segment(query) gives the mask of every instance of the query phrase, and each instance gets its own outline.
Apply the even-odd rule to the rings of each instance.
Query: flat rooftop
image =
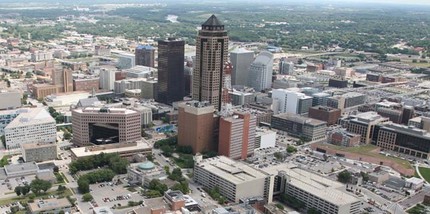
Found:
[[[52,143],[29,143],[23,144],[20,146],[24,149],[27,149],[42,148],[46,147],[57,146],[56,143],[50,142]]]
[[[87,113],[91,113],[108,114],[133,114],[138,113],[135,111],[130,109],[122,108],[106,108],[88,107],[84,107],[86,108],[72,110],[78,113],[83,113],[83,114]]]
[[[265,168],[260,169],[270,174],[277,175],[281,171],[285,172],[289,176],[290,180],[290,184],[300,189],[327,201],[331,203],[339,206],[360,201],[360,199],[354,196],[342,191],[345,187],[345,185],[339,182],[331,180],[325,177],[306,171],[295,166],[289,163],[271,166]]]
[[[9,128],[14,128],[28,126],[42,124],[50,123],[54,123],[55,125],[55,120],[51,116],[44,108],[30,108],[26,109],[23,109],[19,115],[5,127],[8,129]]]
[[[71,151],[77,158],[82,157],[97,155],[101,153],[124,153],[129,152],[135,150],[141,150],[152,149],[151,145],[145,141],[139,141],[141,142],[137,142],[137,144],[133,146],[123,146],[119,148],[116,147],[112,148],[103,149],[91,150],[92,146],[75,148],[72,148]],[[95,146],[93,147],[101,148],[103,146]],[[125,144],[120,144],[123,145]]]
[[[319,120],[311,118],[310,118],[295,114],[289,113],[280,113],[282,114],[273,115],[273,117],[275,117],[279,118],[293,121],[298,123],[307,124],[315,126],[325,125],[327,123],[324,121]]]
[[[47,211],[55,209],[58,209],[66,207],[71,207],[71,205],[69,201],[65,198],[59,199],[53,198],[55,199],[52,199],[38,200],[33,203],[30,203],[28,204],[31,212],[33,213],[38,212]]]
[[[37,170],[36,171],[39,169],[35,162],[29,162],[27,163],[14,164],[6,165],[4,168],[7,174],[11,173],[15,173],[23,171]]]
[[[202,160],[201,162],[196,164],[198,166],[229,181],[230,182],[236,184],[241,184],[241,183],[258,179],[266,178],[267,174],[257,169],[251,167],[241,162],[235,161],[224,156],[218,156],[216,157]]]

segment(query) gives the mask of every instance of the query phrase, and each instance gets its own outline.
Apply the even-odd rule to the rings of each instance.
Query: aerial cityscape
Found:
[[[249,0],[214,1],[206,0],[120,0],[67,1],[63,0],[1,0],[0,9],[0,214],[287,214],[429,214],[430,207],[430,2],[423,0],[368,0],[364,1],[340,0]]]

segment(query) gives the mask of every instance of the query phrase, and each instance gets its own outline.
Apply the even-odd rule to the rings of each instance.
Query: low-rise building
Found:
[[[407,179],[406,178],[406,182],[405,187],[413,190],[417,190],[421,189],[424,185],[424,180],[420,179],[421,178],[412,177]]]
[[[352,133],[349,132],[344,129],[337,129],[330,131],[328,134],[328,143],[334,144],[335,145],[348,147],[357,146],[360,144],[361,135]]]
[[[327,125],[333,125],[337,123],[339,118],[341,117],[341,110],[339,109],[323,106],[315,106],[310,108],[309,107],[309,111],[308,116],[311,118],[316,119],[327,122]]]
[[[344,127],[346,127],[347,131],[352,133],[359,134],[361,135],[361,139],[360,142],[364,144],[368,144],[371,143],[373,134],[374,133],[374,129],[376,125],[388,121],[388,118],[383,117],[378,114],[375,112],[369,111],[371,112],[366,112],[355,115],[351,115],[343,120]]]
[[[163,168],[160,167],[149,161],[145,161],[145,162],[133,164],[127,167],[127,175],[128,183],[131,185],[142,185],[146,187],[148,187],[151,180],[153,179],[157,179],[161,180],[167,178],[167,176]]]
[[[22,144],[21,146],[21,150],[23,157],[24,161],[29,162],[40,162],[50,160],[55,160],[57,157],[57,145],[54,141],[50,143],[34,143]]]
[[[36,201],[32,203],[28,203],[28,207],[30,212],[35,214],[44,213],[52,213],[57,214],[61,212],[62,211],[65,213],[70,213],[71,211],[72,205],[67,198],[62,198],[60,199],[55,198],[51,199],[37,200]]]
[[[268,129],[258,128],[257,127],[256,132],[255,149],[260,149],[264,148],[275,147],[276,145],[276,132]]]
[[[123,143],[109,144],[103,145],[74,148],[70,149],[71,153],[72,161],[80,158],[92,156],[97,155],[101,153],[107,153],[105,154],[114,153],[118,153],[122,157],[130,158],[134,155],[139,154],[148,154],[152,153],[152,146],[148,143],[144,141],[137,141],[139,142]]]
[[[73,90],[76,91],[91,91],[93,90],[98,91],[100,86],[100,80],[97,76],[97,78],[76,79],[73,79]]]
[[[361,200],[353,195],[343,191],[345,189],[345,185],[322,176],[321,175],[306,171],[288,163],[266,167],[261,169],[261,170],[271,175],[275,176],[274,190],[274,195],[286,194],[291,197],[293,197],[302,202],[304,206],[303,208],[307,210],[313,208],[317,210],[322,214],[356,214],[360,213]]]
[[[389,172],[385,171],[377,171],[369,173],[369,180],[370,182],[374,182],[380,184],[386,181],[390,178],[390,176]]]
[[[267,201],[272,202],[273,179],[265,173],[257,169],[251,167],[243,163],[232,160],[224,156],[218,156],[213,158],[205,159],[195,164],[194,169],[194,181],[199,184],[201,184],[204,188],[211,189],[218,187],[220,194],[227,198],[229,201],[238,202],[242,198],[246,198],[258,196],[264,197]]]

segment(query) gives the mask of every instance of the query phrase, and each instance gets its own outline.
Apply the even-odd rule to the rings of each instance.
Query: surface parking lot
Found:
[[[92,195],[94,199],[95,203],[93,203],[93,206],[104,206],[112,208],[116,205],[120,204],[122,206],[127,206],[129,201],[133,201],[137,202],[145,199],[139,193],[133,193],[124,188],[123,185],[109,185],[109,183],[102,183],[100,184],[96,184],[90,185]]]

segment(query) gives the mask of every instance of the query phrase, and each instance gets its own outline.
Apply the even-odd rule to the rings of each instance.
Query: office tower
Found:
[[[187,96],[191,95],[192,89],[192,83],[193,65],[192,61],[187,61],[185,67],[184,66],[184,71],[185,89],[185,95]]]
[[[306,114],[309,110],[310,107],[312,107],[312,97],[311,97],[292,89],[288,90],[289,89],[274,89],[272,92],[272,97],[274,101],[274,102],[278,102],[278,109],[274,109],[276,114],[276,110],[280,113]]]
[[[166,104],[170,105],[174,102],[183,100],[185,93],[184,59],[184,49],[185,41],[177,40],[170,38],[166,40],[159,40],[158,43],[158,97],[157,101]]]
[[[198,153],[210,151],[215,151],[216,147],[214,141],[214,132],[215,128],[214,111],[215,111],[214,107],[207,102],[189,101],[191,102],[181,103],[178,106],[178,145],[183,146],[191,146],[194,153]]]
[[[112,90],[114,89],[115,75],[116,71],[115,70],[103,69],[101,70],[100,71],[100,79],[99,77],[100,83],[100,88],[106,90]]]
[[[53,84],[57,87],[57,91],[56,93],[70,92],[73,91],[73,82],[72,71],[67,69],[55,69],[53,72],[52,78]]]
[[[195,66],[193,70],[193,74],[192,99],[200,101],[209,101],[214,106],[216,110],[220,110],[222,102],[222,96],[221,96],[223,88],[222,84],[223,78],[223,69],[225,64],[228,60],[228,38],[226,30],[224,30],[224,25],[219,21],[215,15],[213,15],[204,23],[203,23],[198,35],[196,43],[196,55]]]
[[[94,144],[129,143],[141,140],[141,114],[138,112],[130,109],[114,108],[100,108],[89,107],[85,108],[72,110],[72,118],[73,142],[77,145],[82,146]]]
[[[230,52],[230,60],[232,64],[233,68],[232,73],[232,85],[247,85],[248,81],[249,68],[254,59],[254,52],[252,51],[247,50],[243,48],[239,48]]]
[[[218,154],[234,159],[240,159],[245,160],[248,156],[252,155],[255,147],[256,120],[256,117],[248,113],[236,113],[231,116],[225,117],[220,118],[219,135]]]
[[[20,114],[7,125],[4,129],[6,144],[6,148],[9,149],[20,148],[21,144],[32,143],[46,143],[55,142],[57,137],[56,132],[56,123],[54,119],[44,108],[32,108],[28,109],[23,109]]]
[[[249,87],[253,87],[256,91],[262,91],[262,90],[271,88],[273,71],[273,56],[270,52],[264,51],[257,56],[250,66],[249,71],[248,81],[248,85]]]
[[[294,63],[292,62],[287,62],[285,58],[281,58],[281,61],[279,63],[279,72],[280,74],[291,75],[294,73]]]
[[[140,45],[136,47],[135,52],[135,64],[149,67],[154,67],[155,51],[155,50],[152,46],[148,45]]]

